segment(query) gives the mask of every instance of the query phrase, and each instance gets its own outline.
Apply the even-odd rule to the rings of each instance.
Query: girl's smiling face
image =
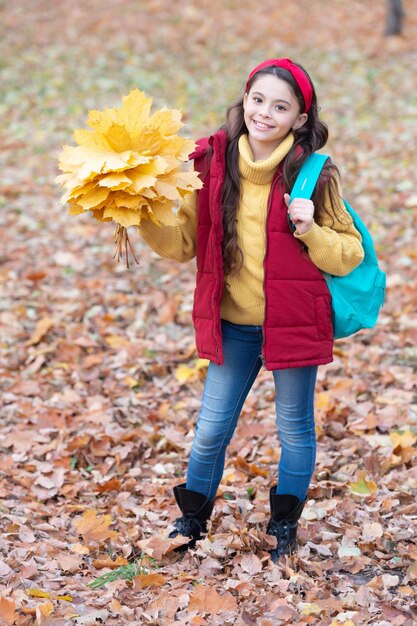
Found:
[[[301,127],[307,119],[307,114],[301,113],[298,101],[287,82],[271,74],[262,74],[252,83],[249,92],[245,94],[243,103],[244,113],[244,119],[248,132],[249,143],[256,161],[267,158],[285,138],[291,130],[295,130]]]

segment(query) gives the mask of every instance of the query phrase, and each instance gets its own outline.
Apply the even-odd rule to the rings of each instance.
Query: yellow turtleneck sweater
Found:
[[[221,317],[236,324],[261,325],[264,320],[264,294],[263,290],[267,203],[273,176],[280,162],[285,158],[293,144],[294,138],[291,132],[267,159],[255,162],[246,134],[239,139],[239,168],[241,175],[241,197],[237,215],[237,233],[239,245],[243,255],[243,266],[238,275],[227,277],[221,306]],[[354,227],[352,220],[341,199],[336,206],[331,206],[329,195],[325,195],[325,205],[334,217],[334,223],[330,216],[324,213],[321,224],[314,223],[310,230],[302,235],[295,232],[294,236],[302,241],[307,247],[310,258],[320,270],[336,275],[346,275],[364,259],[360,235]],[[140,234],[150,247],[161,256],[179,261],[188,261],[196,255],[197,192],[186,196],[181,203],[177,226],[159,227],[149,221],[143,221],[139,228]]]

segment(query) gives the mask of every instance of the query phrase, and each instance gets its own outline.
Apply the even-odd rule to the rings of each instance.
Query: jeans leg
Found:
[[[226,322],[222,322],[224,363],[221,367],[210,362],[205,383],[201,407],[199,414],[189,462],[186,485],[188,489],[205,495],[210,499],[214,498],[223,474],[226,450],[235,430],[243,404],[261,367],[260,353],[262,342],[262,327],[237,325]]]
[[[314,416],[314,392],[317,370],[316,365],[311,367],[295,368],[274,371],[274,378],[276,390],[276,404],[278,432],[281,443],[281,455],[278,470],[278,479],[277,494],[292,494],[304,501],[314,471],[316,456],[316,438]]]

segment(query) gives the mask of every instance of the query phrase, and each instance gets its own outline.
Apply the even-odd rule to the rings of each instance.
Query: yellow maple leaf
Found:
[[[117,152],[121,152],[134,149],[134,144],[127,130],[123,125],[119,124],[113,124],[110,128],[106,138],[111,148]]]
[[[54,604],[50,601],[47,602],[40,605],[36,608],[36,614],[40,613],[43,617],[47,617],[51,615],[54,611]]]
[[[173,110],[164,109],[155,112],[150,118],[149,123],[150,128],[157,129],[162,136],[169,136],[177,133],[183,125],[181,121],[181,112],[178,110]]]
[[[119,223],[122,227],[126,228],[137,225],[138,221],[138,211],[133,209],[128,208],[122,205],[121,207],[113,207],[104,209],[104,217],[110,218]]]
[[[186,365],[182,364],[176,368],[175,373],[175,378],[181,383],[187,382],[194,379],[196,374],[195,369],[191,368]]]
[[[73,134],[76,143],[85,148],[91,148],[99,153],[111,151],[111,146],[103,135],[87,129],[76,129]],[[72,155],[72,159],[74,159],[76,164],[78,158],[84,153],[77,148],[73,148]],[[74,160],[69,162],[74,164]]]
[[[317,615],[324,611],[325,609],[319,605],[315,603],[306,603],[302,602],[297,605],[298,610],[300,610],[302,616],[303,615]]]
[[[98,181],[98,185],[101,187],[108,187],[114,190],[119,190],[124,189],[132,184],[131,178],[122,172],[107,174]]]
[[[77,205],[82,207],[84,211],[94,208],[98,205],[107,200],[109,194],[109,190],[105,188],[94,188],[85,195],[77,199]]]
[[[155,223],[159,225],[161,223],[167,225],[174,225],[176,222],[176,215],[172,212],[172,208],[175,204],[171,201],[167,200],[163,202],[159,200],[149,200],[148,213],[149,218]]]
[[[85,544],[97,543],[101,543],[107,540],[117,538],[118,532],[108,529],[112,522],[110,515],[97,516],[96,512],[93,510],[87,510],[80,519],[75,520],[74,525],[78,532],[83,537]]]
[[[209,359],[198,358],[196,364],[196,369],[199,370],[205,370],[208,368],[210,361]]]
[[[329,396],[326,392],[320,392],[316,394],[316,396],[314,404],[316,409],[318,410],[322,410],[327,411],[331,405],[331,400]]]
[[[110,127],[116,122],[115,111],[112,109],[106,109],[102,111],[95,110],[91,110],[88,112],[87,123],[94,131],[86,131],[88,132],[103,136],[107,133]]]
[[[146,200],[137,196],[132,195],[127,192],[121,192],[118,196],[113,198],[113,200],[106,204],[106,208],[111,208],[113,207],[131,209],[136,210],[140,209],[146,205]]]
[[[144,170],[146,166],[140,166],[129,171],[128,177],[130,180],[130,193],[139,193],[153,186],[157,180],[157,178],[154,174],[148,173],[153,168],[155,169],[155,163],[148,164],[148,171]]]
[[[148,98],[145,94],[137,89],[131,91],[128,95],[122,98],[123,105],[122,106],[120,112],[116,112],[117,118],[120,123],[125,125],[135,145],[138,141],[138,138],[141,131],[148,121],[152,104],[152,98]]]
[[[128,338],[122,336],[116,335],[108,335],[105,339],[107,344],[113,349],[125,348],[130,347],[131,343]]]
[[[409,430],[398,432],[394,432],[390,433],[390,438],[392,442],[394,451],[398,449],[412,447],[416,443],[417,439],[417,435],[413,433],[413,432]]]
[[[78,146],[63,146],[57,167],[64,173],[56,177],[56,181],[64,190],[61,202],[69,205],[69,215],[77,215],[90,211],[94,218],[100,221],[112,221],[117,224],[116,239],[119,258],[123,249],[129,243],[126,229],[131,226],[138,226],[142,219],[149,219],[159,225],[173,225],[178,221],[173,209],[183,196],[202,187],[202,182],[195,171],[182,171],[180,168],[194,148],[194,142],[177,134],[182,126],[180,111],[165,108],[150,114],[152,100],[136,88],[123,98],[121,107],[89,112],[87,122],[91,129],[75,129],[73,136]]]
[[[210,360],[204,359],[197,359],[194,367],[190,367],[184,364],[178,366],[175,371],[175,378],[181,383],[183,383],[195,380],[200,377],[200,373],[205,371],[207,368]]]
[[[156,181],[154,188],[160,198],[165,198],[169,200],[177,201],[180,197],[179,192],[175,186],[170,184],[168,180],[161,179]]]
[[[93,209],[92,211],[93,217],[101,221],[111,221],[112,219],[111,217],[105,218],[104,215],[104,209],[103,208],[99,209]]]
[[[371,495],[377,491],[377,487],[376,483],[372,480],[368,480],[365,471],[358,472],[357,481],[347,484],[350,492],[356,495],[363,496],[365,497]]]

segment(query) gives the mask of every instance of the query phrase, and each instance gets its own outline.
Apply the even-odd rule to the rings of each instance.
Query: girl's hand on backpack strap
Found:
[[[290,194],[284,194],[284,200],[288,208],[288,213],[291,220],[295,226],[298,234],[305,234],[312,226],[314,222],[314,212],[315,208],[313,203],[310,199],[296,198],[290,203]]]

